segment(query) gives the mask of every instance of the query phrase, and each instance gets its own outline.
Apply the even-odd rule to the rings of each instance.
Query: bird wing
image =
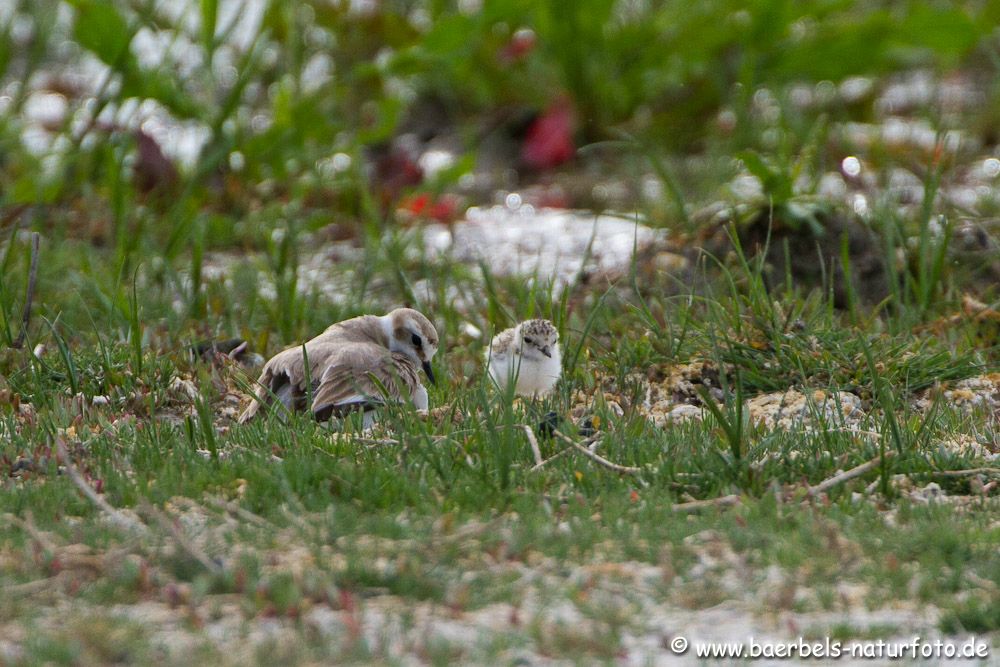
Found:
[[[426,392],[419,380],[417,367],[405,356],[394,353],[348,325],[349,321],[330,327],[322,334],[306,343],[285,350],[277,354],[265,364],[255,390],[255,398],[239,418],[240,423],[249,421],[276,398],[289,410],[305,410],[308,393],[305,359],[309,362],[309,382],[313,394],[312,412],[321,420],[354,409],[369,409],[388,400],[393,401],[413,399],[418,407],[426,407]]]
[[[356,344],[339,351],[327,359],[313,397],[312,412],[321,420],[355,409],[370,409],[387,401],[409,400],[422,390],[416,366],[405,356],[395,353],[390,353],[383,347],[373,344]]]
[[[255,417],[261,409],[270,405],[273,397],[278,397],[288,410],[293,408],[297,393],[296,389],[301,379],[303,366],[301,359],[301,346],[281,351],[266,363],[256,384],[254,399],[239,417],[239,423],[246,423]],[[298,356],[297,365],[294,357]]]
[[[279,352],[266,363],[255,388],[255,398],[239,418],[240,423],[244,423],[253,419],[260,410],[270,405],[274,397],[278,398],[287,409],[305,409],[306,386],[305,357],[309,362],[311,383],[315,389],[330,359],[335,356],[344,343],[339,330],[332,327],[304,345],[298,345]]]

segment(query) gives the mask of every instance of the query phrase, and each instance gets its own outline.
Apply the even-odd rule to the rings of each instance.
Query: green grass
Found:
[[[21,528],[14,530],[3,548],[19,565],[3,570],[8,586],[57,575],[62,551],[80,543],[105,556],[97,572],[70,570],[78,605],[105,606],[167,601],[180,589],[200,615],[220,600],[235,600],[243,619],[294,618],[348,595],[370,602],[383,596],[471,612],[516,601],[533,588],[502,564],[544,561],[552,577],[594,562],[640,562],[670,569],[656,596],[696,609],[729,599],[734,593],[718,581],[735,564],[722,562],[712,576],[686,577],[698,561],[688,539],[711,529],[752,573],[748,586],[765,589],[762,572],[777,567],[803,594],[787,602],[793,611],[844,609],[834,590],[844,580],[868,587],[872,601],[885,596],[943,608],[942,631],[994,631],[989,600],[971,606],[955,603],[997,578],[995,500],[970,498],[964,505],[913,505],[896,480],[937,481],[950,496],[971,494],[968,478],[935,477],[935,471],[982,467],[976,456],[942,451],[940,441],[979,429],[984,417],[944,403],[927,412],[911,404],[932,382],[975,375],[983,368],[975,350],[950,348],[918,334],[892,335],[853,328],[837,314],[791,297],[780,307],[805,314],[805,329],[791,337],[772,331],[740,294],[680,306],[692,329],[677,348],[645,333],[653,311],[675,318],[676,301],[648,295],[641,303],[625,292],[561,316],[566,349],[583,348],[573,370],[545,406],[512,400],[489,389],[478,369],[481,342],[464,339],[457,329],[464,318],[487,326],[489,306],[485,297],[478,313],[449,312],[447,302],[425,304],[442,328],[441,385],[431,389],[432,403],[463,417],[458,423],[427,421],[404,410],[389,410],[377,438],[393,438],[396,444],[332,433],[304,417],[263,419],[242,427],[216,415],[228,394],[239,394],[247,379],[236,366],[213,367],[189,358],[181,321],[142,322],[143,353],[137,358],[125,316],[115,329],[79,330],[64,350],[58,329],[46,327],[29,342],[49,348],[37,361],[25,350],[5,353],[5,474],[20,456],[32,459],[34,469],[7,477],[0,508],[51,533],[52,554]],[[717,417],[660,428],[641,415],[642,389],[633,374],[698,358],[726,369],[727,397]],[[842,429],[836,419],[817,431],[766,429],[735,409],[735,397],[788,388],[854,391],[867,399],[867,416],[855,427]],[[584,402],[600,418],[601,456],[642,470],[638,475],[616,475],[578,455],[564,455],[536,471],[520,424],[536,425],[549,407],[565,415],[578,403],[574,390],[592,396]],[[533,625],[511,630],[517,642],[547,654],[597,658],[615,655],[624,630],[644,631],[624,601],[623,619],[594,618],[586,631],[550,624],[539,610]],[[134,508],[150,530],[142,539],[107,525],[106,518],[58,468],[54,444],[64,440],[83,477],[115,508]],[[180,517],[186,509],[205,519],[182,531],[221,569],[209,572],[149,512],[149,504]],[[892,449],[898,455],[855,482],[832,489],[828,502],[808,501],[804,489]],[[71,627],[34,648],[54,660],[83,660],[105,649],[74,643]],[[690,516],[673,512],[672,504],[734,493],[744,497],[739,508]],[[495,295],[513,312],[530,312],[535,297],[506,280],[495,280]],[[551,606],[565,599],[586,615],[589,603],[570,588],[550,590]],[[212,499],[228,499],[261,519],[223,515]],[[191,377],[202,395],[194,402],[172,386],[174,377]],[[436,280],[474,290],[474,280],[457,269]],[[304,661],[312,649],[282,645],[275,653]],[[432,645],[422,650],[471,656],[468,646]],[[390,281],[376,303],[400,299],[400,284]],[[170,292],[166,286],[143,301],[147,314]],[[30,419],[14,410],[15,395],[35,408]],[[22,608],[23,618],[46,615],[44,604]],[[543,439],[543,456],[552,456],[564,445]],[[305,563],[290,570],[273,564],[288,556]],[[604,391],[615,396],[623,415],[606,407]],[[108,396],[109,406],[88,406],[93,395]],[[863,488],[881,477],[887,484],[866,495]]]
[[[325,2],[270,3],[244,49],[228,47],[221,8],[203,1],[184,48],[232,67],[190,71],[144,63],[128,48],[141,28],[183,33],[155,2],[18,2],[18,23],[0,21],[0,84],[32,80],[86,53],[107,64],[112,79],[94,100],[66,92],[71,111],[144,99],[208,130],[207,144],[161,191],[145,192],[132,173],[138,140],[123,128],[50,127],[53,148],[37,155],[21,143],[29,85],[13,86],[0,120],[0,512],[0,664],[400,662],[515,662],[525,655],[579,661],[616,661],[635,637],[662,638],[715,605],[740,607],[748,617],[809,614],[808,634],[879,639],[921,620],[930,634],[1000,636],[996,461],[947,444],[963,436],[996,453],[997,419],[991,406],[971,407],[945,394],[957,381],[997,371],[996,322],[961,309],[965,294],[996,305],[988,267],[997,247],[988,209],[968,212],[937,196],[981,156],[929,156],[878,145],[863,155],[845,139],[847,122],[875,122],[872,101],[800,108],[790,102],[794,84],[917,67],[972,70],[995,81],[995,8],[984,2],[948,9],[915,0],[899,10],[860,3],[701,3],[656,3],[630,18],[604,0],[573,5],[498,0],[471,14],[426,2],[426,30],[397,3],[367,19]],[[583,161],[624,180],[660,179],[663,196],[633,204],[682,251],[712,234],[728,237],[717,257],[701,256],[688,274],[667,275],[644,257],[612,284],[582,276],[567,290],[416,252],[419,231],[402,226],[365,162],[423,100],[442,102],[467,155],[431,189],[452,192],[494,116],[543,109],[555,93],[568,95],[578,110]],[[264,356],[317,334],[333,321],[408,303],[430,315],[442,336],[430,418],[388,408],[376,433],[362,434],[351,419],[336,432],[303,416],[233,422],[253,377],[235,363],[192,358],[194,343],[239,337]],[[482,352],[493,332],[528,317],[548,317],[560,328],[565,378],[544,401],[520,401],[495,391],[482,371]],[[871,304],[852,286],[858,260],[845,249],[815,285],[779,274],[767,252],[739,242],[747,224],[764,219],[771,249],[796,238],[819,244],[841,218],[867,227],[888,275],[887,300]],[[921,175],[926,197],[910,210],[878,199],[865,220],[817,194],[817,182],[850,151],[881,179],[901,165]],[[585,417],[598,425],[597,454],[636,471],[617,473],[572,450],[537,468],[522,426],[537,427],[552,410],[571,439]],[[857,420],[812,403],[796,428],[769,428],[743,401],[788,390],[852,394],[861,401]],[[647,392],[656,387],[706,408],[702,419],[657,425],[648,417]],[[991,244],[985,262],[963,266],[954,221],[979,223]],[[37,289],[24,347],[16,348],[31,259],[29,230],[42,234]],[[320,279],[310,277],[326,226],[335,221],[354,241],[345,259],[323,259]],[[750,202],[720,196],[721,183],[744,171],[758,175],[764,195]],[[513,64],[497,56],[523,21],[537,33],[538,47]],[[303,74],[315,56],[329,55],[336,74],[314,88]],[[695,211],[721,199],[732,209],[727,229],[714,228]],[[809,488],[871,460],[867,473],[813,497]],[[854,623],[854,614],[912,609],[914,617]],[[777,101],[775,115],[760,114],[753,94],[766,87]],[[683,504],[733,496],[740,502],[695,511]],[[734,132],[705,121],[721,111],[735,115]],[[566,442],[541,437],[542,456],[556,457]],[[699,369],[685,386],[669,384],[683,365]],[[967,111],[969,128],[989,125],[988,111]],[[913,113],[949,130],[933,105]],[[345,170],[324,167],[335,152],[351,157]],[[946,496],[930,503],[919,494],[933,482]],[[572,167],[554,178],[570,183],[588,169]],[[111,507],[100,507],[81,491],[82,482]],[[624,154],[604,163],[607,146]]]

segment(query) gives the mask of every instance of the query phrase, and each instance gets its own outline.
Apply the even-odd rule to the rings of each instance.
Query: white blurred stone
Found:
[[[453,260],[469,263],[484,263],[494,275],[521,275],[552,282],[557,290],[569,286],[583,271],[606,275],[620,275],[628,270],[635,251],[641,252],[662,238],[662,233],[623,217],[553,209],[535,209],[524,205],[513,211],[504,205],[487,208],[470,208],[466,220],[451,226],[429,224],[424,231],[424,243],[429,256],[450,255]]]

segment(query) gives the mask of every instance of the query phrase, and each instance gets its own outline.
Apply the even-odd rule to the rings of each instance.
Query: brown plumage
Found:
[[[370,412],[387,401],[409,401],[420,410],[427,408],[427,393],[418,376],[421,365],[433,382],[430,361],[437,349],[438,337],[433,325],[420,313],[411,309],[397,309],[384,316],[366,315],[335,324],[307,343],[284,350],[267,362],[258,381],[254,399],[240,417],[240,422],[247,422],[276,398],[289,410],[309,410],[321,421],[357,410],[365,411],[365,426],[370,425],[373,416]],[[307,397],[305,363],[307,357],[313,404],[307,406]]]

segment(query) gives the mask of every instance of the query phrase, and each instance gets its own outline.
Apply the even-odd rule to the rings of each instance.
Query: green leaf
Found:
[[[72,0],[77,12],[73,30],[74,37],[82,46],[90,51],[107,64],[120,70],[131,54],[129,48],[133,35],[126,20],[110,2],[99,0]]]
[[[957,8],[945,8],[928,5],[918,4],[909,10],[899,26],[900,37],[911,45],[933,50],[939,57],[960,56],[974,47],[980,35],[972,18],[966,14],[966,10]]]
[[[179,118],[201,118],[204,113],[196,102],[179,87],[177,81],[164,72],[143,70],[137,66],[128,69],[125,73],[122,89],[122,96],[154,99],[162,104],[175,116]]]
[[[793,194],[792,180],[790,174],[785,170],[771,165],[758,153],[751,150],[740,152],[737,156],[743,163],[749,172],[761,181],[765,196],[769,197],[775,205],[782,204],[792,198]]]
[[[206,53],[210,56],[214,50],[214,40],[217,21],[217,16],[218,4],[217,0],[201,0],[200,4],[201,18],[201,25],[202,39]]]
[[[11,28],[13,22],[10,21],[0,29],[0,78],[5,74],[12,58],[14,49],[14,41],[11,37]]]
[[[764,185],[774,177],[774,172],[757,152],[750,150],[739,153],[737,157],[743,162],[749,172],[760,180]]]

